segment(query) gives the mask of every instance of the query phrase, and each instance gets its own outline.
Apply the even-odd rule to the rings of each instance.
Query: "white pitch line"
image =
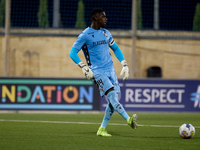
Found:
[[[42,123],[50,123],[65,124],[101,124],[99,123],[83,122],[75,122],[59,121],[45,121],[29,120],[10,120],[0,119],[0,122],[27,122]],[[173,127],[178,128],[181,126],[167,125],[146,125],[138,124],[138,126],[145,127]],[[109,125],[114,125],[123,126],[127,126],[127,124],[110,123],[109,123]],[[195,128],[200,128],[200,126],[195,126]]]

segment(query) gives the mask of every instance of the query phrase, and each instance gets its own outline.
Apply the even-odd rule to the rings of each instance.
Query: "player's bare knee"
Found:
[[[110,92],[115,90],[113,86],[112,88],[108,89],[105,93],[106,96],[109,92]]]

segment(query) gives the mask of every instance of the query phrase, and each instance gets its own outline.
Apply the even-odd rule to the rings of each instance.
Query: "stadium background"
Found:
[[[108,19],[108,23],[106,28],[110,30],[115,40],[123,52],[131,70],[131,78],[147,78],[147,69],[153,66],[157,66],[162,68],[162,78],[181,79],[198,79],[200,76],[200,40],[199,27],[194,27],[195,21],[198,26],[199,19],[194,19],[199,17],[199,0],[186,1],[178,0],[171,0],[167,1],[161,0],[141,0],[137,1],[137,30],[135,34],[135,49],[133,52],[132,15],[132,0],[126,0],[108,1],[99,0],[95,1],[87,0],[80,1],[78,6],[78,0],[71,1],[69,0],[60,0],[56,7],[59,8],[57,17],[54,15],[55,11],[54,0],[48,0],[41,1],[37,0],[32,0],[28,1],[14,0],[11,1],[10,22],[9,50],[5,51],[4,25],[5,13],[5,0],[1,0],[1,14],[0,45],[1,49],[0,70],[0,75],[13,76],[44,77],[82,77],[82,73],[80,69],[73,69],[77,66],[69,59],[69,52],[79,33],[86,27],[90,25],[90,20],[89,13],[93,7],[101,7],[106,11]],[[113,59],[118,77],[121,70],[120,64],[114,56]],[[157,10],[157,24],[155,21],[155,2],[159,6]],[[84,59],[81,51],[80,57],[83,61]],[[5,53],[7,54],[7,60],[5,60]],[[53,23],[56,19],[57,18],[57,24]],[[5,74],[5,67],[8,69]],[[5,61],[8,63],[5,65]],[[134,56],[134,61],[132,56]]]
[[[1,0],[0,7],[0,71],[0,91],[1,102],[0,109],[30,109],[86,110],[103,110],[107,104],[106,100],[101,98],[93,81],[87,81],[84,77],[81,69],[79,69],[69,57],[70,50],[77,37],[90,23],[89,12],[95,7],[101,7],[107,12],[108,24],[107,29],[109,29],[118,45],[121,49],[128,63],[130,70],[130,79],[124,83],[119,75],[122,67],[120,63],[115,56],[113,58],[115,68],[121,87],[121,103],[130,111],[141,110],[162,111],[199,111],[200,105],[199,98],[200,86],[199,82],[200,72],[200,16],[200,1],[194,0],[189,2],[177,0],[173,1],[154,0],[148,1],[144,0],[108,1],[100,1],[79,0],[75,1],[53,0],[32,0],[28,1],[10,0]],[[81,51],[79,57],[84,61],[85,59]]]

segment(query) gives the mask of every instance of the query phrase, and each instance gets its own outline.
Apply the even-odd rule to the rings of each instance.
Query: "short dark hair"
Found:
[[[104,11],[104,10],[100,8],[94,8],[90,13],[91,20],[93,16],[97,13],[105,12]]]

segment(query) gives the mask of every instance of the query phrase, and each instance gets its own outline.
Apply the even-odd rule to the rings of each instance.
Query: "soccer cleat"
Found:
[[[127,123],[129,124],[127,125],[129,125],[134,129],[138,128],[137,127],[137,117],[138,119],[137,114],[133,114],[132,117],[130,117]]]
[[[99,136],[110,137],[111,135],[112,134],[108,134],[106,130],[105,129],[105,128],[100,127],[97,132],[97,136]]]

